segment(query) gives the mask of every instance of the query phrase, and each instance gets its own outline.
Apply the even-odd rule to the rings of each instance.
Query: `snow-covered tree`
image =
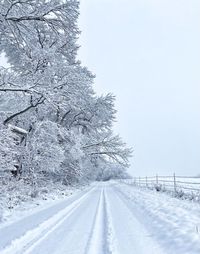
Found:
[[[116,111],[114,107],[115,96],[109,94],[102,96],[96,95],[93,86],[95,76],[77,60],[77,52],[78,48],[77,41],[79,34],[79,30],[77,26],[77,21],[79,14],[79,1],[75,0],[2,0],[0,4],[0,53],[4,52],[8,60],[9,68],[0,67],[0,109],[1,115],[0,142],[0,162],[1,169],[10,170],[15,167],[13,158],[17,158],[20,169],[18,173],[21,177],[38,180],[43,177],[48,181],[57,181],[67,184],[76,182],[100,179],[100,169],[104,166],[109,172],[112,164],[112,175],[121,175],[121,169],[128,166],[128,159],[131,154],[131,149],[127,148],[121,138],[113,133],[112,127]],[[11,124],[15,130],[19,128],[26,131],[26,135],[21,137],[19,143],[15,143],[14,133],[8,128]],[[115,165],[120,164],[120,169]]]

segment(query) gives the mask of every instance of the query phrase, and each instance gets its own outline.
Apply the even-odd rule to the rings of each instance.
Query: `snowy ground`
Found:
[[[24,217],[13,222],[0,227],[0,254],[7,254],[67,254],[138,254],[200,254],[200,206],[199,204],[170,197],[163,193],[159,193],[138,188],[115,182],[109,183],[98,183],[65,199],[43,209],[33,211]]]
[[[24,188],[24,184],[21,185],[14,189],[14,191],[10,191],[7,189],[0,188],[0,227],[5,224],[10,223],[21,217],[23,217],[31,213],[30,211],[34,210],[34,212],[38,211],[42,209],[58,202],[62,202],[63,199],[70,196],[74,193],[79,192],[88,187],[87,185],[77,186],[71,186],[69,187],[61,185],[54,185],[50,186],[48,191],[46,187],[37,189],[38,195],[33,197],[30,195],[35,191],[32,189],[26,190],[29,186],[26,188]],[[42,190],[47,190],[45,192]],[[8,198],[11,197],[11,200]],[[20,189],[21,186],[21,191]]]

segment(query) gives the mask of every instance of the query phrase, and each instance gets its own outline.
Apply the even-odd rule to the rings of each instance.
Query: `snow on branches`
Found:
[[[10,68],[0,67],[0,109],[1,113],[0,148],[0,172],[11,172],[16,166],[21,169],[16,172],[20,178],[27,177],[37,179],[43,177],[48,181],[58,181],[68,184],[86,179],[95,180],[99,177],[102,166],[106,167],[103,178],[106,178],[105,173],[109,172],[109,177],[114,174],[109,171],[108,167],[116,168],[117,174],[121,174],[121,170],[128,166],[128,159],[131,155],[131,149],[127,148],[121,138],[113,134],[112,125],[115,119],[114,96],[110,94],[103,96],[97,96],[93,89],[94,75],[77,60],[77,39],[79,35],[79,30],[77,26],[77,21],[79,14],[79,1],[73,0],[2,0],[0,4],[0,53],[5,53]]]

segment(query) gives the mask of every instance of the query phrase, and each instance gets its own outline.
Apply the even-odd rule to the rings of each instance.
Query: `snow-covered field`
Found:
[[[200,253],[200,204],[194,202],[177,199],[160,192],[146,190],[116,182],[109,182],[105,183],[97,183],[86,189],[84,191],[78,192],[63,200],[38,210],[34,210],[12,222],[6,224],[2,224],[0,228],[0,254],[44,254],[48,253],[55,254],[111,254],[109,253],[118,254],[195,254]]]
[[[193,200],[200,201],[200,177],[178,176],[173,175],[175,176],[164,176],[144,177],[133,177],[135,178],[120,180],[123,182],[127,184],[133,185],[150,189],[157,189],[164,192],[168,192],[174,194],[175,196]]]

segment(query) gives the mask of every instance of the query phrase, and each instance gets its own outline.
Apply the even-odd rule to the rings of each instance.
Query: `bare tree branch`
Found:
[[[22,114],[23,114],[31,109],[36,107],[41,104],[44,103],[45,100],[42,95],[37,101],[34,105],[31,101],[31,105],[24,109],[10,116],[5,120],[4,119],[4,123],[3,121],[4,125],[11,121],[12,119]]]

